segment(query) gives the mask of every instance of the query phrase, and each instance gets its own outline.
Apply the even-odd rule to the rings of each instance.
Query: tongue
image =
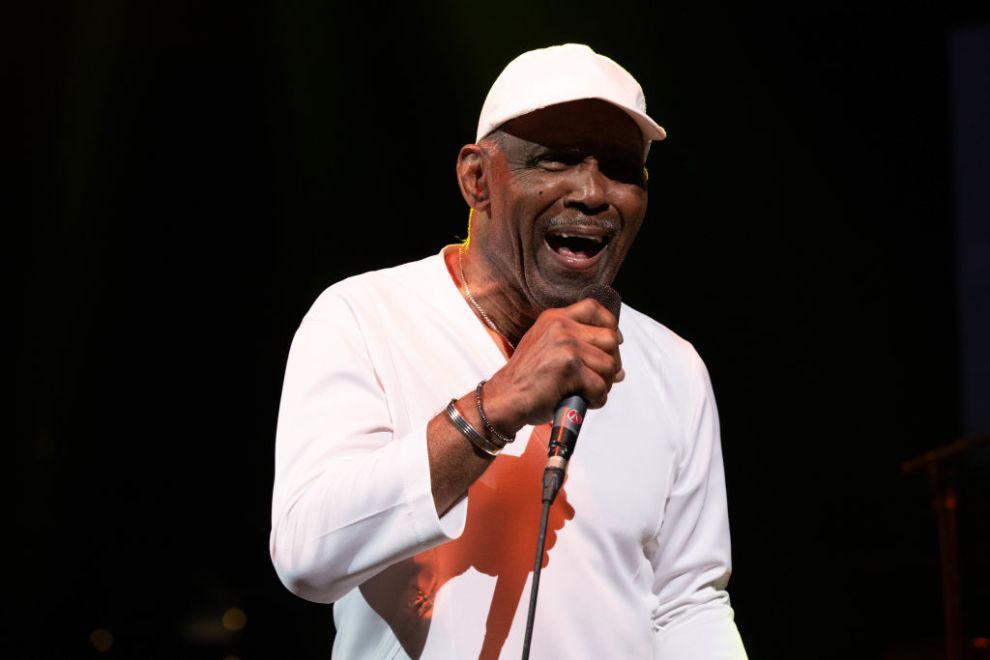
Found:
[[[549,246],[560,256],[570,259],[589,259],[593,257],[601,250],[603,246],[593,240],[576,237],[563,238],[555,235],[549,235],[546,240]]]
[[[562,256],[585,259],[592,256],[589,252],[579,249],[574,250],[566,245],[560,245],[556,251]]]

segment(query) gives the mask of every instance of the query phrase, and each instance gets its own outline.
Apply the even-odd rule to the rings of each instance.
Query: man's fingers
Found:
[[[574,320],[587,325],[617,329],[617,321],[614,315],[599,302],[591,298],[585,298],[565,308],[561,308],[564,314]]]
[[[588,403],[589,408],[596,409],[603,407],[605,405],[612,383],[611,379],[605,379],[600,374],[589,368],[586,368],[582,378],[584,385],[582,392],[585,399]]]
[[[591,346],[605,355],[600,358],[610,360],[614,367],[606,362],[600,362],[600,367],[596,369],[601,373],[616,376],[622,369],[622,362],[619,347],[620,342],[617,330],[613,330],[606,328],[588,328],[584,334],[584,339]]]
[[[620,363],[612,355],[589,346],[580,357],[580,368],[576,375],[579,381],[572,384],[572,391],[581,392],[589,402],[601,402],[596,407],[604,406],[604,400],[613,384],[625,377]]]
[[[581,334],[581,338],[597,348],[607,353],[613,354],[617,354],[621,343],[619,333],[616,329],[589,326],[584,329]]]

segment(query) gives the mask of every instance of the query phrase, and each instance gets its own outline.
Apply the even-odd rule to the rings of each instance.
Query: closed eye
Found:
[[[614,159],[600,163],[600,170],[609,178],[615,181],[639,185],[645,185],[645,171],[642,165],[638,162],[625,159]]]
[[[582,159],[579,153],[547,153],[534,158],[531,164],[542,169],[549,171],[562,171],[579,163]]]

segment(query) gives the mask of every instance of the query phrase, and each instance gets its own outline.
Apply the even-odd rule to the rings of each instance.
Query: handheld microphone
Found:
[[[571,395],[561,400],[556,407],[548,448],[548,458],[543,478],[543,501],[552,503],[562,484],[568,462],[575,448],[577,440],[588,406],[587,401],[579,395]],[[621,298],[617,292],[608,285],[597,284],[588,286],[581,292],[580,299],[591,298],[597,301],[609,310],[618,321],[621,305]]]
[[[542,509],[531,588],[526,630],[524,637],[522,659],[528,660],[530,651],[545,543],[550,508],[563,482],[568,461],[573,453],[588,405],[586,400],[579,395],[571,395],[561,400],[555,411],[548,451],[548,460],[543,474]],[[580,299],[593,298],[604,306],[618,319],[622,300],[616,291],[607,285],[590,285],[581,292]]]

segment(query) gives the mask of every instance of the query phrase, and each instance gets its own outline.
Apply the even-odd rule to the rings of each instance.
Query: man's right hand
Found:
[[[624,378],[619,348],[622,339],[616,319],[600,302],[586,298],[566,307],[545,310],[523,337],[507,364],[490,378],[483,388],[484,412],[493,426],[502,432],[511,435],[527,424],[536,425],[551,421],[556,407],[561,399],[577,393],[586,399],[590,408],[599,408],[605,405],[611,386]]]
[[[549,422],[560,400],[575,393],[584,396],[591,408],[603,407],[613,384],[624,379],[619,350],[621,338],[615,317],[603,306],[593,299],[584,299],[570,306],[544,311],[523,337],[507,364],[494,374],[483,387],[482,397],[486,418],[501,433],[512,435],[527,424],[536,425]],[[474,448],[451,423],[445,412],[440,412],[428,423],[427,436],[433,497],[438,512],[441,516],[463,496],[471,485],[490,465],[492,459]],[[471,391],[460,398],[456,405],[461,414],[477,429],[483,428],[475,407],[475,392]]]

